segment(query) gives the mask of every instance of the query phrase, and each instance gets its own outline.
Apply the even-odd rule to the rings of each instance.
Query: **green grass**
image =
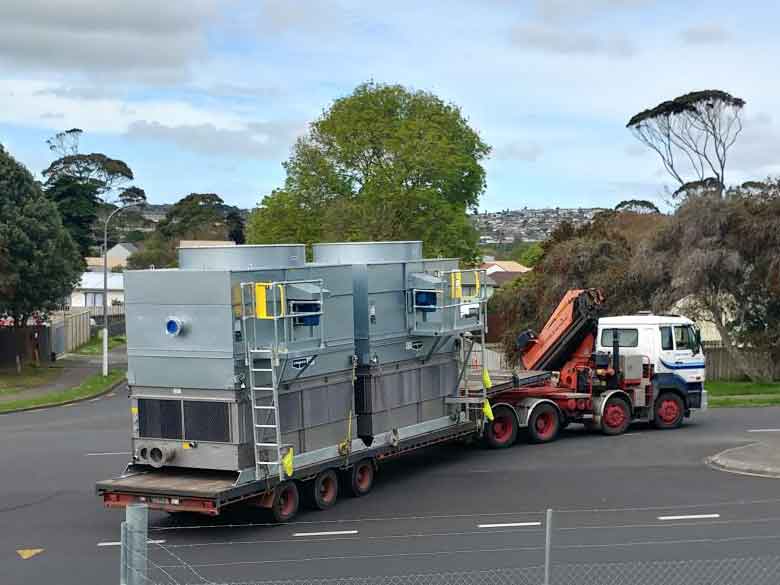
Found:
[[[709,392],[710,406],[715,407],[751,407],[780,405],[780,383],[764,383],[721,381],[707,381],[704,388]]]
[[[88,342],[77,349],[76,353],[88,355],[98,355],[102,353],[102,339],[98,336],[93,336]],[[110,350],[122,345],[126,344],[126,336],[114,336],[109,338],[108,346]]]
[[[111,370],[105,379],[100,373],[92,375],[77,387],[32,398],[0,403],[0,413],[29,408],[55,405],[86,398],[96,396],[126,377],[126,371],[123,369]]]
[[[23,367],[21,374],[17,374],[16,369],[4,369],[0,370],[0,395],[11,394],[46,384],[56,379],[62,372],[62,368],[42,367],[38,367],[28,364]]]

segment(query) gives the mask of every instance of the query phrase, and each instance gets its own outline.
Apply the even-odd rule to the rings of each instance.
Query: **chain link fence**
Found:
[[[120,578],[120,585],[776,585],[780,584],[780,555],[712,559],[628,561],[624,562],[579,563],[551,562],[548,545],[545,564],[534,566],[460,571],[430,572],[376,576],[359,576],[328,578],[268,579],[231,579],[225,575],[215,576],[203,574],[199,562],[186,559],[180,546],[167,544],[162,540],[149,540],[148,513],[144,505],[128,506],[127,521],[122,524]],[[545,530],[548,543],[553,531]],[[215,567],[219,571],[227,571],[229,567]]]

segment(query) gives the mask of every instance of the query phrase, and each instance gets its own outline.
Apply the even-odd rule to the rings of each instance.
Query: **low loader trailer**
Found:
[[[301,503],[319,511],[332,507],[340,495],[363,496],[371,491],[380,463],[434,445],[457,440],[481,439],[489,448],[506,448],[515,443],[523,430],[531,443],[551,442],[570,423],[583,423],[586,428],[609,435],[622,435],[633,421],[648,421],[661,430],[679,427],[694,410],[707,408],[707,394],[704,388],[704,362],[699,335],[692,322],[680,316],[641,314],[628,316],[599,318],[605,300],[600,290],[569,290],[538,335],[528,330],[517,337],[516,348],[524,370],[486,370],[480,355],[482,337],[466,331],[458,337],[460,350],[458,392],[445,398],[448,416],[391,429],[364,440],[350,427],[345,441],[328,455],[284,461],[277,475],[247,479],[238,472],[190,469],[168,466],[155,468],[133,461],[121,476],[96,483],[96,488],[106,507],[115,508],[141,502],[168,513],[195,512],[215,517],[227,509],[243,505],[269,509],[274,522],[287,522],[295,516]]]

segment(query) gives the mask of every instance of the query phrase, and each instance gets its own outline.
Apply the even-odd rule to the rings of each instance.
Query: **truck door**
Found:
[[[688,324],[670,324],[659,326],[661,345],[660,358],[656,369],[660,372],[665,372],[677,374],[687,382],[702,382],[704,378],[704,359],[701,350],[698,337],[693,327]]]

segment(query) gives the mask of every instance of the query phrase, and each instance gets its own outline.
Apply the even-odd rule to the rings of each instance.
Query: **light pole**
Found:
[[[130,203],[119,207],[109,214],[105,221],[104,226],[103,256],[104,280],[103,313],[104,324],[103,331],[103,349],[102,372],[104,377],[108,376],[108,303],[107,299],[108,293],[107,278],[108,274],[107,255],[107,250],[108,228],[110,220],[118,213],[130,207],[141,205],[141,203]]]

